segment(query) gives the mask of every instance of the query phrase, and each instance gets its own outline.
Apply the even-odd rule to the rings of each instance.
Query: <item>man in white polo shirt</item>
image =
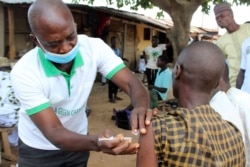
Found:
[[[147,46],[145,50],[146,55],[147,59],[146,70],[145,74],[146,73],[148,85],[154,85],[155,80],[157,71],[158,70],[157,63],[157,59],[161,54],[162,56],[163,51],[166,50],[166,44],[159,44],[159,40],[158,36],[154,35],[153,37],[152,35],[152,45]]]
[[[131,140],[123,140],[123,135],[118,135],[114,136],[113,140],[99,140],[100,136],[106,138],[114,135],[106,129],[103,133],[95,135],[88,135],[88,120],[85,112],[86,104],[98,71],[108,79],[110,79],[127,93],[130,98],[134,108],[131,115],[132,132],[146,133],[145,126],[150,123],[152,112],[149,108],[149,97],[147,91],[141,83],[114,53],[101,39],[91,38],[84,35],[77,35],[76,28],[72,14],[66,5],[60,0],[36,0],[30,7],[28,13],[29,24],[33,34],[31,36],[38,47],[31,50],[18,61],[11,72],[11,79],[14,90],[25,112],[20,112],[20,116],[18,125],[19,131],[19,159],[18,163],[19,167],[56,167],[63,166],[86,167],[89,155],[89,151],[100,151],[110,154],[132,154],[136,153],[139,146],[139,143],[131,143]]]

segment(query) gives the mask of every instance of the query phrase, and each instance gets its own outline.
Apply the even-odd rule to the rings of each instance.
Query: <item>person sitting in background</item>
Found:
[[[179,101],[179,106],[176,110],[170,111],[166,114],[154,116],[152,119],[151,125],[147,127],[147,134],[140,136],[139,141],[140,147],[137,156],[137,167],[158,167],[158,165],[162,167],[169,166],[196,167],[198,166],[203,167],[245,167],[245,158],[244,145],[241,134],[237,127],[222,118],[209,104],[210,96],[214,88],[216,88],[223,73],[224,67],[224,59],[222,51],[213,43],[201,41],[190,44],[181,52],[179,56],[173,71],[173,94]]]
[[[155,84],[153,85],[148,85],[149,92],[150,96],[150,108],[153,109],[153,110],[156,115],[158,103],[159,100],[165,100],[167,99],[168,91],[172,84],[172,73],[170,69],[169,69],[167,65],[169,62],[168,58],[166,55],[163,55],[159,56],[157,61],[157,65],[159,68],[157,72],[156,77]],[[127,107],[121,110],[113,109],[113,114],[111,118],[113,120],[115,120],[115,116],[117,111],[126,111],[124,110],[132,111],[133,107],[130,103]]]
[[[243,125],[244,133],[245,135],[242,137],[245,139],[246,167],[249,167],[250,165],[250,119],[250,95],[247,93],[241,90],[234,87],[231,87],[229,80],[229,71],[228,66],[225,62],[225,69],[222,78],[220,82],[219,87],[220,90],[225,92],[227,96],[234,106],[239,113]]]
[[[157,67],[159,68],[156,74],[156,78],[154,84],[155,85],[148,85],[148,87],[150,95],[150,106],[153,110],[153,108],[157,108],[159,99],[160,100],[166,100],[169,89],[171,87],[172,83],[172,71],[168,68],[167,64],[169,63],[169,60],[167,56],[166,55],[162,55],[158,57],[157,62]]]

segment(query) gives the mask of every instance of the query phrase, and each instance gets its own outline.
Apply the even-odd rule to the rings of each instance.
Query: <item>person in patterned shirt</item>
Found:
[[[140,147],[137,156],[137,167],[155,167],[160,166],[164,167],[168,166],[183,167],[203,167],[207,166],[212,167],[245,167],[245,156],[243,140],[240,131],[232,124],[221,118],[221,116],[209,105],[209,101],[212,90],[217,86],[224,70],[224,60],[222,51],[214,44],[202,41],[193,43],[184,49],[179,56],[173,71],[173,93],[180,103],[177,109],[164,114],[153,117],[151,126],[148,126],[147,135],[141,135],[139,139]]]

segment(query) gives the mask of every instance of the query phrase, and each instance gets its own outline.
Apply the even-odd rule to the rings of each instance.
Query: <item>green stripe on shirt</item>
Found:
[[[38,106],[31,109],[26,110],[26,112],[29,116],[39,112],[51,106],[49,102],[45,103],[44,103]]]
[[[110,72],[108,74],[106,78],[110,80],[117,72],[126,67],[124,63],[121,64],[116,67]]]

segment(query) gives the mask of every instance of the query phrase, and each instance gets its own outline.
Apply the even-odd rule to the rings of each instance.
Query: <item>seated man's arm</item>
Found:
[[[161,87],[153,86],[153,90],[154,89],[162,93],[166,93],[167,92],[167,88]]]
[[[137,154],[137,162],[136,166],[139,167],[158,167],[157,157],[156,156],[154,148],[154,137],[152,129],[152,127],[151,125],[147,127],[147,134],[143,135],[140,135],[139,142],[140,146],[139,150]]]

